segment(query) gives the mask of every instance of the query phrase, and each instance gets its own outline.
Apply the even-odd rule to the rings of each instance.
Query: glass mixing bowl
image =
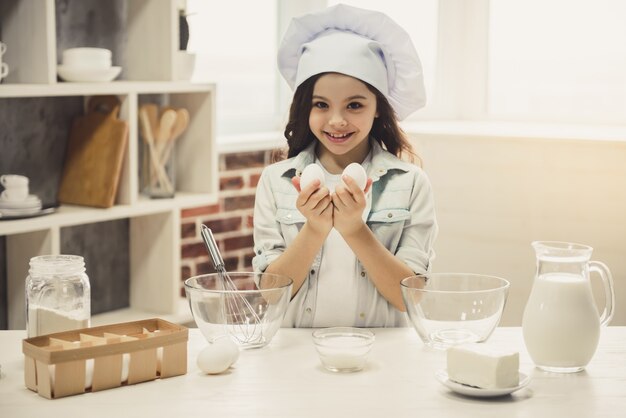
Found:
[[[267,345],[280,327],[290,299],[293,281],[289,277],[272,274],[249,272],[228,272],[228,276],[233,284],[225,283],[226,278],[219,273],[209,274],[192,277],[185,281],[185,292],[196,324],[209,343],[227,335],[242,348],[255,348]]]
[[[463,273],[433,273],[408,277],[401,281],[401,291],[410,321],[424,343],[433,348],[444,349],[456,344],[486,341],[500,321],[507,298],[510,284],[507,280],[493,276]]]

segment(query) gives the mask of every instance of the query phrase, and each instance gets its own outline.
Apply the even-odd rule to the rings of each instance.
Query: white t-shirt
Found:
[[[313,327],[349,326],[353,326],[358,313],[358,281],[363,279],[357,275],[357,258],[342,236],[336,229],[332,228],[324,244],[322,251],[322,261],[319,269],[315,315],[313,321]],[[325,175],[325,184],[332,194],[337,184],[341,184],[341,174],[334,175],[329,173],[316,158],[316,163],[322,167]],[[365,169],[372,156],[368,156],[363,164]]]

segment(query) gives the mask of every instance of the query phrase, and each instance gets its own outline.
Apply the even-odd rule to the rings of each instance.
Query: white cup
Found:
[[[2,56],[6,51],[7,48],[5,43],[0,42],[0,80],[8,75],[9,71],[9,68],[7,63],[3,63],[2,60]]]
[[[29,183],[29,178],[25,176],[14,174],[6,174],[1,176],[0,177],[0,183],[4,188],[19,187],[23,186],[28,187]]]
[[[0,176],[0,184],[4,187],[4,191],[0,195],[0,199],[7,201],[23,201],[29,196],[29,178],[21,175],[8,174]]]

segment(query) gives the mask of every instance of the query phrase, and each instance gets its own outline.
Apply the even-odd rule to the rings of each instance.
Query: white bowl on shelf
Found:
[[[177,51],[175,55],[176,75],[176,80],[181,81],[187,81],[191,80],[194,72],[196,59],[196,55],[192,53],[188,53],[187,51]]]
[[[112,64],[112,53],[110,50],[102,48],[82,47],[72,48],[64,50],[62,54],[62,64],[69,67],[94,68],[110,68]]]
[[[106,82],[114,80],[121,72],[121,67],[117,66],[114,66],[106,68],[94,68],[72,67],[64,65],[57,65],[57,73],[63,80],[73,82]]]

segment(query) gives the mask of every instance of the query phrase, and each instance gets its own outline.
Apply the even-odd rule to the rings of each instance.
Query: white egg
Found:
[[[367,182],[367,175],[365,170],[360,164],[355,162],[350,164],[344,169],[343,174],[348,176],[352,178],[357,184],[361,190],[365,189]]]
[[[307,187],[310,183],[316,179],[320,180],[320,187],[324,186],[325,180],[324,172],[320,166],[314,163],[308,165],[303,171],[300,177],[300,186],[301,190]]]
[[[230,360],[231,365],[235,363],[238,360],[240,352],[239,347],[231,338],[221,338],[214,342],[217,344],[221,344],[226,347],[223,348],[226,349],[230,352],[231,356],[231,362]]]
[[[123,353],[122,358],[122,376],[121,378],[122,382],[126,382],[128,379],[129,374],[130,358],[130,353]]]
[[[229,368],[238,358],[239,354],[239,348],[233,341],[228,338],[222,338],[204,348],[199,354],[197,360],[197,365],[204,373],[211,374],[218,374],[223,372]]]

